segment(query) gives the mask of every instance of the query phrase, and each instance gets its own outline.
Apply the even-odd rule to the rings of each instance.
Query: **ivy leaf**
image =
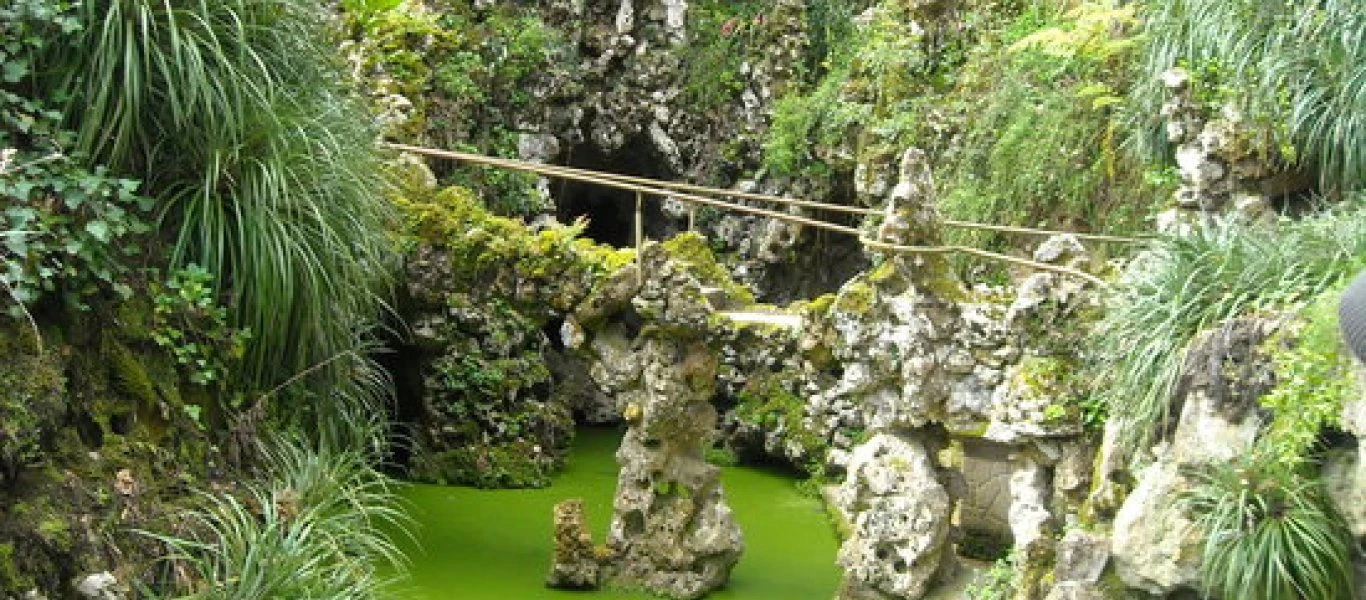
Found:
[[[85,230],[89,233],[96,239],[101,242],[106,242],[110,240],[109,227],[106,222],[98,220],[88,222],[85,226]]]
[[[29,70],[27,64],[20,62],[15,62],[5,61],[3,69],[3,74],[1,77],[5,83],[15,83],[19,81],[28,74]]]

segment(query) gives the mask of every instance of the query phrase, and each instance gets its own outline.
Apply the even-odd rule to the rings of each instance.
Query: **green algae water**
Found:
[[[550,590],[542,585],[549,568],[552,545],[552,506],[561,499],[583,497],[596,543],[604,541],[618,470],[613,456],[621,434],[610,429],[581,429],[567,467],[550,488],[534,490],[484,490],[426,485],[411,485],[401,491],[410,507],[415,539],[405,547],[412,561],[408,578],[391,597],[396,600],[644,600],[652,596],[618,591],[581,592]],[[837,544],[820,502],[800,494],[792,477],[757,469],[728,467],[724,474],[725,495],[744,533],[746,549],[726,588],[709,596],[718,599],[767,600],[825,600],[834,597],[840,574],[834,563]]]

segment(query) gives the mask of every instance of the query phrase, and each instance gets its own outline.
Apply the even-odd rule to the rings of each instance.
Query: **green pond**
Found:
[[[415,522],[408,579],[392,594],[394,599],[459,600],[641,600],[651,596],[619,591],[578,592],[550,590],[543,586],[552,548],[552,506],[561,499],[584,498],[597,543],[604,541],[617,474],[614,454],[620,435],[616,430],[595,428],[580,430],[568,466],[550,488],[533,490],[486,490],[428,485],[410,485],[401,490]],[[838,542],[819,502],[798,492],[792,476],[753,468],[726,468],[724,482],[727,498],[744,533],[746,549],[726,589],[708,596],[717,599],[772,600],[824,600],[834,597],[840,574],[834,563]]]

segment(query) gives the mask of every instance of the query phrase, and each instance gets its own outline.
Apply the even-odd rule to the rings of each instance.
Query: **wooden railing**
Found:
[[[837,213],[869,216],[882,214],[881,210],[793,198],[789,198],[568,167],[493,157],[471,153],[428,148],[387,142],[384,147],[399,151],[471,164],[532,173],[542,176],[592,184],[636,193],[634,237],[638,251],[644,240],[644,199],[651,196],[672,198],[690,204],[689,228],[694,227],[696,206],[707,206],[730,212],[762,217],[854,236],[866,247],[883,252],[918,254],[963,254],[1079,278],[1100,286],[1107,285],[1104,280],[1080,270],[960,245],[913,246],[889,243],[869,238],[862,229],[806,216],[738,203],[731,200],[746,200],[787,207],[797,207]],[[1067,234],[1093,242],[1127,244],[1143,242],[1142,238],[1071,232],[943,219],[940,224],[950,227],[1039,236]]]

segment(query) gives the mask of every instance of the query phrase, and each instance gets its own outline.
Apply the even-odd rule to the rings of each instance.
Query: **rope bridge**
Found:
[[[963,254],[1079,278],[1103,287],[1104,280],[1080,270],[960,245],[915,246],[888,243],[869,238],[862,229],[818,219],[739,203],[733,200],[744,200],[865,216],[883,214],[881,210],[800,199],[782,197],[582,169],[493,157],[471,153],[436,149],[393,143],[383,143],[384,147],[403,152],[478,165],[537,174],[542,176],[597,185],[635,193],[635,238],[638,250],[643,241],[644,200],[648,195],[671,198],[690,204],[689,229],[694,227],[696,206],[708,206],[727,211],[763,217],[857,237],[864,246],[879,251],[909,254]],[[939,222],[949,227],[1041,236],[1065,234],[1094,242],[1127,244],[1144,242],[1140,238],[1071,232],[943,219]]]

